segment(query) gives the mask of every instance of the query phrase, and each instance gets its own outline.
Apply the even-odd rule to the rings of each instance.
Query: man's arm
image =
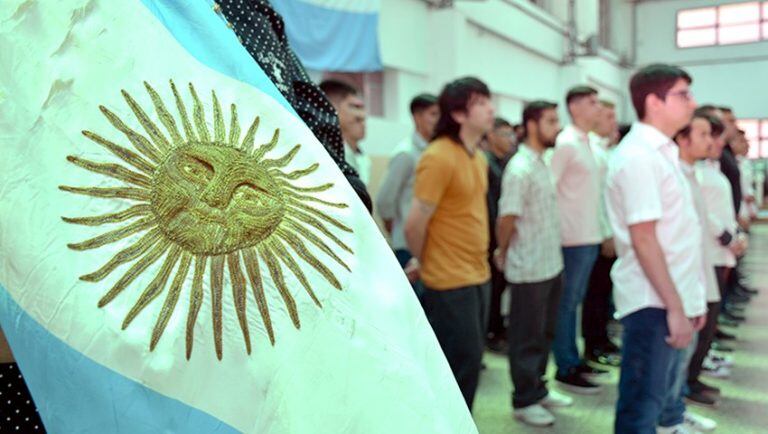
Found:
[[[389,163],[387,173],[382,183],[376,199],[376,208],[383,221],[387,233],[391,234],[393,224],[396,213],[399,198],[402,193],[403,187],[413,170],[413,163],[411,162],[407,153],[401,152],[392,157]]]
[[[435,205],[425,202],[417,198],[414,198],[407,218],[405,224],[405,236],[410,252],[415,258],[420,259],[421,257],[427,233],[428,224],[436,209]]]
[[[14,361],[14,358],[11,352],[8,342],[7,342],[1,329],[0,330],[0,363],[10,363]]]
[[[629,226],[631,241],[639,262],[646,275],[667,309],[667,321],[669,329],[669,336],[666,343],[676,348],[684,348],[689,344],[692,338],[693,328],[683,309],[682,303],[669,273],[664,254],[656,236],[656,221],[648,221]]]
[[[516,222],[517,216],[515,215],[504,215],[498,217],[496,224],[496,234],[498,246],[494,254],[494,262],[499,271],[503,271],[507,252],[512,240],[517,234]]]

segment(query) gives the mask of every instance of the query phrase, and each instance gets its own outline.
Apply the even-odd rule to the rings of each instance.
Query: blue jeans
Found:
[[[578,307],[585,296],[591,272],[599,253],[600,245],[586,245],[588,246],[562,247],[564,266],[564,286],[558,309],[557,327],[553,344],[553,350],[559,374],[566,375],[569,370],[578,366],[581,362],[576,342],[577,314]]]
[[[694,333],[694,336],[689,346],[682,350],[677,350],[677,367],[672,370],[673,377],[670,381],[671,387],[667,395],[662,413],[659,420],[658,425],[664,427],[672,427],[680,424],[684,422],[684,415],[686,408],[683,398],[687,392],[687,379],[688,367],[695,351],[697,347],[698,333]]]
[[[673,372],[679,368],[680,352],[666,343],[665,339],[669,334],[666,318],[667,310],[655,308],[646,308],[631,314],[621,319],[623,330],[621,371],[619,383],[619,395],[616,407],[615,434],[655,434],[657,425],[660,420],[668,394],[676,377]]]

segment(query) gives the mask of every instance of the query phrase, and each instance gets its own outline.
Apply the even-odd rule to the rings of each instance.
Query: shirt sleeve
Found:
[[[400,152],[393,156],[389,163],[387,172],[379,190],[376,201],[376,207],[378,212],[382,219],[387,220],[394,219],[396,216],[398,201],[405,185],[413,170],[413,160],[407,152]]]
[[[417,165],[414,187],[414,197],[429,204],[436,205],[440,202],[452,178],[453,166],[452,162],[446,157],[435,152],[428,151],[423,154]]]
[[[518,216],[522,215],[524,203],[524,199],[529,187],[529,177],[524,174],[519,168],[510,164],[505,170],[502,178],[500,199],[498,205],[498,217],[513,215]]]
[[[627,225],[629,226],[640,223],[660,220],[663,214],[661,195],[662,188],[657,169],[652,159],[647,157],[634,159],[615,174],[614,182],[620,193],[621,201]]]
[[[554,178],[555,185],[559,185],[559,184],[564,173],[571,161],[574,157],[576,149],[570,144],[563,141],[555,147],[551,156],[550,168],[551,168]]]

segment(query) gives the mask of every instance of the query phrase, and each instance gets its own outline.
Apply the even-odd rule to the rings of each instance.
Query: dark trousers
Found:
[[[704,327],[698,333],[698,341],[696,349],[691,359],[688,369],[688,374],[687,383],[692,384],[697,383],[702,369],[702,365],[708,353],[714,338],[717,327],[717,321],[720,310],[720,302],[707,303],[708,309],[706,323]]]
[[[620,319],[624,327],[622,343],[622,359],[619,386],[619,395],[616,407],[616,416],[614,429],[616,434],[655,434],[657,424],[664,406],[668,391],[672,386],[671,382],[675,379],[673,372],[677,367],[679,352],[666,343],[665,339],[669,334],[666,318],[667,310],[655,308],[645,308]]]
[[[597,349],[603,348],[611,343],[607,333],[607,325],[611,318],[612,281],[610,275],[611,269],[616,259],[599,255],[596,261],[591,274],[588,288],[582,305],[582,333],[585,345],[583,353],[588,354]]]
[[[503,272],[499,271],[491,261],[491,286],[490,303],[488,315],[488,320],[487,337],[497,339],[504,338],[506,329],[502,315],[501,302],[502,295],[507,285]]]
[[[394,251],[397,261],[403,269],[411,259],[413,257],[410,251],[406,249],[395,249]],[[423,284],[418,280],[411,284],[417,297],[421,299],[423,291]]]
[[[481,284],[446,290],[434,290],[426,287],[422,299],[422,303],[427,317],[440,344],[469,409],[471,410],[478,382],[485,339],[486,321],[490,295],[490,283],[486,282]]]
[[[510,372],[514,388],[512,398],[513,408],[523,408],[537,403],[548,394],[544,378],[550,350],[555,334],[558,308],[563,286],[562,273],[543,282],[510,284],[510,321],[508,331]]]

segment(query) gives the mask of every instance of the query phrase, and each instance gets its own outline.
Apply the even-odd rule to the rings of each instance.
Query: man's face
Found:
[[[594,128],[601,114],[602,105],[599,102],[597,94],[593,94],[577,98],[569,104],[569,109],[573,117],[582,119],[583,121],[592,126],[590,129]]]
[[[688,140],[688,152],[694,159],[699,160],[707,158],[711,154],[714,144],[714,140],[712,136],[711,124],[705,119],[701,118],[694,118],[691,123],[691,131]]]
[[[713,136],[713,143],[710,149],[709,153],[708,158],[714,160],[719,160],[721,156],[726,143],[725,138],[725,133],[724,133],[717,136]]]
[[[744,134],[737,131],[736,135],[732,141],[731,146],[735,154],[745,156],[748,154],[749,144]]]
[[[728,141],[733,140],[736,136],[738,132],[738,128],[736,122],[736,117],[732,111],[721,111],[721,120],[723,121],[725,128],[724,134],[725,136],[725,140]]]
[[[358,95],[349,95],[343,99],[331,100],[334,107],[338,112],[340,127],[344,141],[357,143],[365,137],[365,124],[366,116],[364,102]]]
[[[493,129],[493,130],[487,134],[487,139],[490,149],[490,150],[503,154],[511,154],[513,151],[516,143],[515,138],[515,133],[512,127],[508,125],[504,125]]]
[[[685,80],[679,79],[671,89],[667,93],[659,107],[661,117],[665,119],[674,130],[679,130],[686,126],[691,121],[696,105],[695,100],[690,92],[689,85]]]
[[[484,95],[474,94],[469,100],[466,113],[460,113],[456,120],[464,128],[478,134],[485,134],[491,131],[493,127],[495,115],[495,110],[490,98]]]
[[[425,137],[430,138],[433,136],[435,128],[439,119],[440,113],[439,106],[435,104],[427,108],[417,112],[413,116],[416,130]]]
[[[615,109],[613,108],[601,105],[599,115],[593,131],[600,136],[606,138],[612,138],[618,130],[618,126],[616,119]]]
[[[537,132],[539,141],[546,147],[550,148],[555,146],[557,136],[561,129],[558,116],[556,110],[554,109],[547,109],[543,111],[541,117],[537,123]]]

